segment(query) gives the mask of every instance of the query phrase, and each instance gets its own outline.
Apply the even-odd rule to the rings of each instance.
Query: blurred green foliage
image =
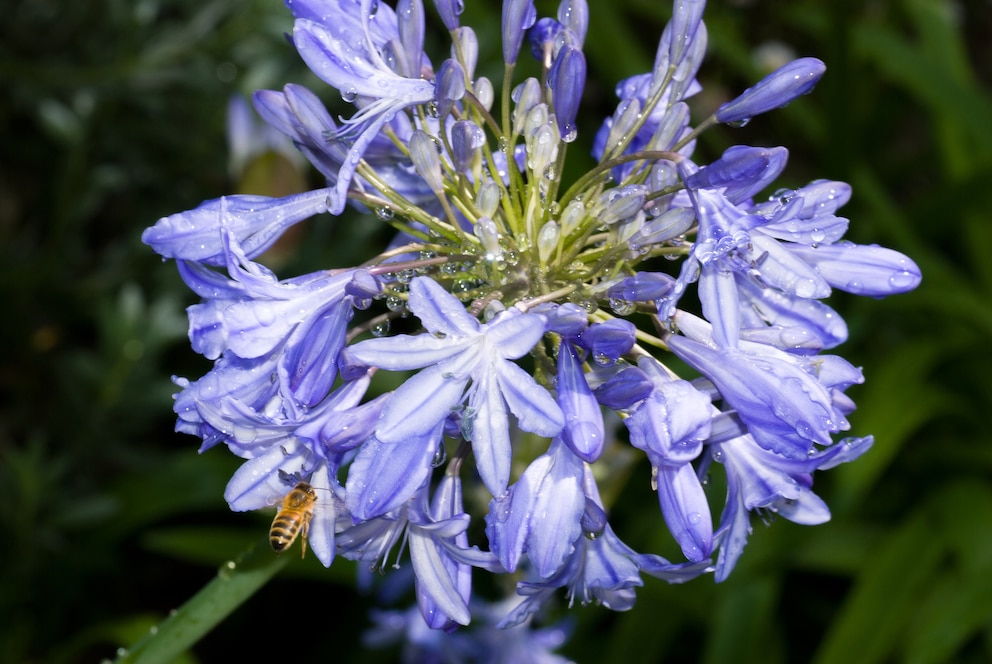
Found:
[[[196,377],[208,368],[186,346],[183,307],[192,302],[171,265],[164,265],[139,242],[140,231],[159,217],[239,188],[238,175],[229,173],[223,123],[229,94],[312,80],[282,36],[292,21],[278,0],[102,0],[86,3],[34,0],[5,6],[0,27],[0,128],[0,291],[7,321],[0,329],[5,355],[0,371],[0,532],[0,654],[9,662],[85,662],[114,657],[117,647],[134,643],[265,532],[265,515],[228,514],[220,494],[237,461],[218,449],[198,457],[196,440],[172,433],[170,374]],[[709,159],[733,143],[789,146],[791,186],[822,176],[853,183],[851,239],[893,246],[919,261],[925,280],[917,292],[883,301],[836,298],[853,336],[840,352],[865,368],[868,383],[850,391],[860,407],[852,419],[855,434],[875,433],[877,446],[858,462],[820,476],[817,488],[834,510],[834,521],[818,528],[759,523],[732,579],[718,586],[705,579],[679,587],[647,579],[633,611],[618,615],[594,606],[571,609],[578,626],[565,652],[579,662],[680,661],[717,662],[983,662],[992,659],[992,440],[985,416],[992,402],[992,265],[983,254],[992,241],[992,15],[983,1],[897,0],[780,3],[757,0],[713,0],[707,10],[711,54],[701,74],[705,92],[694,103],[698,118],[766,73],[755,56],[777,43],[828,62],[828,74],[812,95],[741,128],[709,131],[697,149]],[[258,658],[358,660],[369,601],[354,590],[354,567],[340,560],[327,572],[311,559],[294,561],[179,661],[220,662],[247,650]],[[616,80],[648,69],[669,9],[655,0],[592,1],[593,24],[586,48],[591,74],[580,141],[569,153],[579,164],[601,118],[612,110]],[[306,227],[296,253],[301,264],[345,264],[340,254],[373,241],[367,226],[324,221]],[[656,500],[644,485],[623,490],[613,512],[617,530],[634,547],[665,547]],[[468,1],[464,22],[478,27],[488,68],[496,73],[498,4]],[[392,661],[389,651],[363,654],[363,661]],[[538,2],[546,15],[555,3]]]

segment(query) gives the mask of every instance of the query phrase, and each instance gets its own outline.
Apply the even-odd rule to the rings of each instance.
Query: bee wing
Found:
[[[333,488],[336,484],[330,477],[326,467],[322,465],[315,470],[311,479],[311,483],[316,490],[317,496],[308,536],[310,549],[325,567],[329,567],[334,558],[336,523],[342,513],[343,508],[341,499],[337,496]]]

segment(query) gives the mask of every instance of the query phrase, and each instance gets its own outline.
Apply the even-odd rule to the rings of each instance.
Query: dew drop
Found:
[[[394,218],[395,213],[393,209],[387,206],[380,206],[375,209],[375,214],[378,219],[382,221],[388,221]]]
[[[442,442],[438,447],[432,459],[431,463],[431,467],[434,468],[440,467],[442,465],[447,461],[447,451],[445,446]]]
[[[637,306],[633,302],[619,298],[610,298],[609,304],[614,313],[618,315],[625,316],[634,312]]]
[[[390,328],[390,324],[389,320],[383,320],[373,325],[370,331],[373,336],[380,337],[386,336],[389,332]]]
[[[911,272],[905,271],[904,271],[893,274],[889,279],[889,285],[896,289],[903,290],[901,289],[911,288],[917,281],[917,276]]]

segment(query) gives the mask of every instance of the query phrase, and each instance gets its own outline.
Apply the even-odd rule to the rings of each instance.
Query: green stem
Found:
[[[171,614],[147,636],[119,655],[114,664],[167,664],[186,651],[242,604],[289,562],[291,556],[276,556],[269,547],[265,539],[253,545],[234,560],[229,561],[220,567],[216,577],[177,610]]]

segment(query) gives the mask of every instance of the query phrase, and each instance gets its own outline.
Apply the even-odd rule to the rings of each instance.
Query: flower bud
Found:
[[[554,111],[562,142],[569,143],[574,141],[577,135],[575,123],[586,79],[586,63],[584,55],[576,48],[567,45],[562,47],[555,59],[548,76],[548,85],[552,90]]]
[[[598,218],[600,223],[608,225],[627,219],[633,216],[643,207],[647,193],[647,187],[643,185],[630,185],[609,190],[601,196],[601,202],[605,206]]]
[[[432,191],[436,194],[440,194],[444,187],[438,150],[438,145],[433,137],[421,130],[415,130],[409,141],[410,156],[417,173],[423,177]]]
[[[454,37],[451,52],[454,59],[458,60],[463,64],[469,79],[473,78],[475,69],[478,61],[479,49],[478,40],[475,32],[469,26],[457,28]]]
[[[538,234],[537,244],[539,257],[542,265],[547,264],[548,260],[551,255],[558,247],[559,235],[559,229],[558,225],[555,221],[551,220],[543,225]]]
[[[570,31],[574,40],[572,45],[577,48],[581,48],[584,42],[589,23],[589,10],[586,0],[562,0],[558,8],[557,15],[558,21]]]
[[[695,213],[691,208],[675,207],[647,222],[629,241],[632,250],[638,251],[651,245],[669,241],[686,233],[692,226],[696,218]]]
[[[608,289],[606,294],[610,297],[629,302],[655,301],[664,297],[670,293],[675,286],[676,280],[668,274],[655,272],[639,272],[634,275],[626,278]]]
[[[576,340],[578,345],[590,351],[594,359],[606,359],[614,361],[629,351],[635,342],[636,338],[635,334],[636,328],[631,322],[625,319],[611,319],[606,321],[593,324],[581,335]]]
[[[720,106],[715,115],[718,121],[724,123],[744,124],[754,116],[784,106],[801,95],[809,93],[825,72],[825,65],[819,59],[808,57],[795,60],[770,74],[735,99]]]
[[[438,106],[438,114],[442,118],[449,113],[454,103],[462,99],[466,93],[465,73],[461,65],[456,60],[448,58],[442,63],[436,75],[436,87],[435,96]]]
[[[445,26],[449,31],[453,31],[459,28],[459,15],[464,11],[464,4],[463,0],[434,0],[435,7]]]
[[[744,201],[761,191],[779,176],[786,164],[788,153],[785,147],[769,148],[761,148],[746,146],[732,146],[726,150],[721,158],[713,162],[688,178],[685,185],[691,189],[708,188],[725,188],[724,195],[733,202]]]
[[[511,98],[515,104],[512,117],[514,131],[518,133],[524,133],[526,121],[530,111],[542,101],[540,84],[536,78],[530,77],[515,87],[511,93]]]
[[[423,56],[425,28],[425,18],[422,0],[399,0],[396,7],[399,34],[405,65],[403,73],[409,78],[419,78]]]
[[[463,173],[469,173],[475,158],[479,153],[480,148],[484,145],[486,137],[485,132],[472,121],[462,120],[455,122],[451,127],[452,159],[456,170]]]
[[[502,43],[504,63],[508,65],[515,65],[524,35],[524,31],[534,25],[537,15],[533,0],[504,0],[502,12]]]

